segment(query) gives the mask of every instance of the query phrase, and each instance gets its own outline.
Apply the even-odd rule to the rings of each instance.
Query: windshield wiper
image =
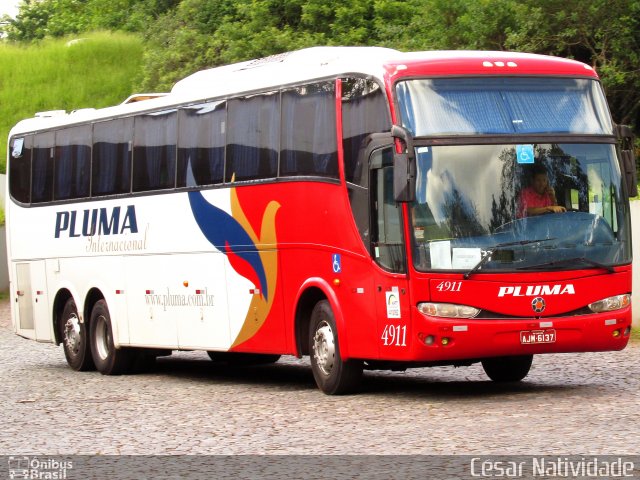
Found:
[[[589,259],[584,257],[575,257],[573,258],[547,262],[540,264],[521,267],[518,268],[518,270],[532,270],[547,267],[565,265],[570,265],[579,262],[598,268],[604,269],[613,274],[615,270],[612,266],[603,264],[594,260]]]
[[[506,247],[513,246],[520,246],[529,244],[533,243],[544,242],[548,241],[555,240],[555,237],[549,238],[530,240],[524,240],[511,242],[507,242],[498,244],[491,248],[485,251],[485,253],[481,260],[470,270],[464,274],[463,278],[468,279],[473,273],[477,272],[481,267],[487,263],[496,252]]]

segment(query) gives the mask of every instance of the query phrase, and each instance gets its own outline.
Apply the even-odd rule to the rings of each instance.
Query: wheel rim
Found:
[[[80,321],[76,313],[72,313],[66,321],[64,328],[64,342],[68,352],[75,356],[77,356],[80,350],[80,346],[82,342]]]
[[[108,357],[110,349],[111,340],[111,336],[110,329],[108,323],[103,315],[101,315],[95,319],[96,324],[95,327],[95,344],[97,352],[100,358],[104,360]]]
[[[313,342],[313,352],[316,363],[319,369],[325,376],[329,376],[333,368],[335,360],[335,338],[331,327],[324,319],[315,331]]]

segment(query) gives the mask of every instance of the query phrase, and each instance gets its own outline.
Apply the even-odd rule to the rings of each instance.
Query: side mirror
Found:
[[[621,153],[620,164],[621,172],[626,182],[627,190],[629,197],[633,197],[638,196],[637,181],[636,161],[634,147],[635,149],[635,138],[630,127],[623,125],[616,125],[616,131],[620,144],[620,155]]]
[[[411,202],[415,200],[416,178],[416,172],[415,151],[413,145],[413,140],[409,131],[402,127],[397,125],[393,125],[391,131],[392,137],[400,141],[404,149],[401,153],[394,152],[394,198],[396,202]]]

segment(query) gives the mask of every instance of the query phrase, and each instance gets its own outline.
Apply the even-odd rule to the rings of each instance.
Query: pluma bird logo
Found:
[[[260,231],[256,232],[250,223],[240,202],[235,188],[230,188],[231,214],[208,202],[200,191],[189,192],[189,200],[194,217],[200,229],[209,242],[218,250],[226,255],[231,266],[237,273],[254,284],[260,293],[253,296],[252,300],[243,325],[238,335],[232,344],[232,348],[249,339],[257,332],[266,320],[274,300],[278,275],[277,244],[275,225],[276,214],[281,205],[277,201],[272,201],[268,203],[262,215]]]

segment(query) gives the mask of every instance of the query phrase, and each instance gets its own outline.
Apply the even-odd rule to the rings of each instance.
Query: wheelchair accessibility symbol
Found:
[[[516,149],[517,163],[520,164],[534,164],[534,152],[533,145],[516,145]]]
[[[332,257],[332,268],[334,273],[341,273],[341,255],[339,254],[333,254]]]

